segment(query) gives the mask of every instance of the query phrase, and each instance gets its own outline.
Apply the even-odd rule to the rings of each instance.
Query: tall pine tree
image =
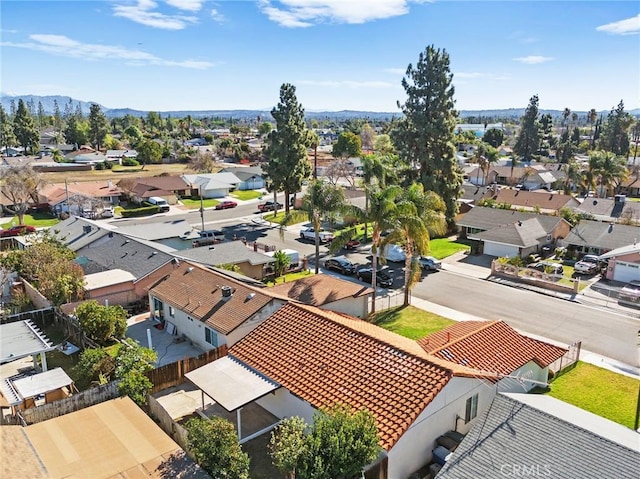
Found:
[[[39,133],[36,127],[35,122],[32,116],[29,112],[23,100],[19,98],[18,106],[13,123],[13,132],[18,142],[24,149],[26,153],[36,154],[39,146]]]
[[[540,148],[542,135],[540,122],[538,119],[538,108],[539,100],[537,94],[530,98],[529,104],[521,121],[521,127],[514,147],[514,151],[522,161],[529,161],[533,159],[533,156],[537,154]]]
[[[410,64],[402,81],[402,85],[408,97],[403,105],[397,102],[405,116],[393,133],[393,138],[397,148],[399,157],[407,166],[406,184],[418,180],[423,186],[425,191],[434,191],[444,200],[446,208],[445,213],[448,227],[454,227],[457,210],[457,199],[461,192],[462,176],[456,162],[454,139],[456,117],[453,85],[448,52],[429,46],[420,55],[415,67]]]
[[[624,102],[621,100],[616,108],[612,109],[602,127],[601,135],[599,141],[599,145],[601,149],[612,152],[616,155],[620,155],[625,157],[629,155],[630,143],[628,131],[633,123],[633,118],[629,113],[624,111]]]
[[[102,111],[100,105],[93,103],[91,105],[88,119],[89,123],[89,139],[92,145],[96,150],[100,150],[101,147],[108,132],[109,123],[106,117]]]

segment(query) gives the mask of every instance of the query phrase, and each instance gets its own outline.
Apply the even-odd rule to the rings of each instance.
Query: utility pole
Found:
[[[201,229],[203,232],[205,228],[204,223],[204,209],[203,205],[202,188],[202,184],[199,184],[200,207],[201,225]]]

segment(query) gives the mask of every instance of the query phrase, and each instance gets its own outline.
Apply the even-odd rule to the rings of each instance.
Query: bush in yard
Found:
[[[86,335],[99,344],[104,345],[111,337],[122,337],[126,329],[126,323],[127,313],[120,305],[110,306],[106,306],[100,305],[95,299],[81,304],[76,309],[76,316]]]
[[[119,380],[118,388],[120,393],[128,396],[135,402],[142,407],[146,404],[146,396],[153,386],[152,382],[146,377],[145,373],[154,369],[154,365],[157,359],[157,353],[149,348],[142,347],[134,341],[130,339],[126,339],[119,350],[115,360],[116,365],[115,374],[115,378]]]
[[[141,164],[136,160],[131,158],[123,157],[121,161],[122,166],[130,166],[130,167],[134,166],[138,166]]]
[[[102,378],[111,379],[115,369],[115,360],[103,349],[92,349],[87,349],[81,353],[78,368],[80,375],[89,382],[98,381]]]
[[[195,418],[188,421],[185,426],[188,432],[187,437],[190,451],[199,465],[214,478],[226,477],[236,479],[249,479],[249,457],[242,450],[233,424],[222,418],[213,416],[210,420]]]
[[[148,206],[144,206],[139,208],[124,210],[121,213],[122,217],[136,217],[150,215],[155,214],[160,212],[160,207],[153,205]]]

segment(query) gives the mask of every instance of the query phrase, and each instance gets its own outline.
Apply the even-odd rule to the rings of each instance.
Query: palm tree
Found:
[[[396,171],[394,167],[394,162],[395,158],[390,155],[383,155],[376,154],[372,155],[367,155],[362,158],[363,180],[365,185],[375,184],[384,189],[387,184],[397,184],[397,178]],[[365,187],[365,210],[369,210],[369,189]],[[364,221],[364,241],[367,242],[368,230],[368,221]]]
[[[314,149],[314,154],[313,179],[316,180],[317,178],[317,150],[320,143],[320,139],[317,133],[313,130],[308,130],[308,137],[307,139],[309,147]]]
[[[565,107],[565,108],[562,115],[563,117],[563,127],[564,125],[567,132],[569,127],[567,120],[571,114],[571,110],[567,107]]]
[[[283,275],[289,265],[291,260],[289,256],[282,250],[279,250],[274,253],[273,257],[274,261],[273,266],[275,278],[274,282]]]
[[[425,192],[422,185],[415,183],[401,194],[393,219],[395,225],[393,231],[385,239],[385,244],[393,242],[401,242],[406,256],[405,261],[405,273],[404,306],[408,306],[410,290],[420,277],[420,267],[413,257],[417,254],[426,254],[429,250],[430,234],[443,234],[446,230],[446,221],[444,216],[445,204],[438,194],[430,191]]]
[[[573,186],[579,183],[580,177],[580,167],[575,159],[571,159],[566,166],[566,174],[565,178],[563,182],[563,190],[565,194],[570,194]]]
[[[596,172],[599,178],[600,190],[604,192],[606,196],[611,196],[612,190],[622,182],[628,178],[629,172],[626,166],[624,158],[605,151],[597,151],[592,154],[596,159]]]

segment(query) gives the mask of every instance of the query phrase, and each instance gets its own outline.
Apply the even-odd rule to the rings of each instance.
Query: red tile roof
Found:
[[[495,372],[502,375],[510,374],[532,360],[542,368],[546,367],[564,355],[567,350],[557,346],[522,335],[502,321],[464,321],[455,324],[445,329],[418,340],[418,344],[429,354],[487,372]]]
[[[203,321],[216,330],[225,335],[231,332],[273,300],[261,291],[224,275],[187,261],[181,261],[172,272],[156,283],[150,290],[150,294],[184,312],[193,318]],[[222,286],[230,286],[233,291],[231,298],[225,301],[222,297]]]
[[[472,370],[427,355],[416,342],[359,319],[301,304],[289,303],[272,315],[253,331],[230,349],[229,354],[280,384],[298,397],[308,402],[316,408],[340,402],[358,409],[365,408],[376,417],[381,446],[389,450],[454,375],[477,376]]]
[[[373,289],[364,285],[340,279],[334,276],[323,274],[318,274],[278,285],[271,288],[269,290],[280,295],[314,306],[319,306],[344,299],[349,298],[356,298],[368,295],[373,293]]]

